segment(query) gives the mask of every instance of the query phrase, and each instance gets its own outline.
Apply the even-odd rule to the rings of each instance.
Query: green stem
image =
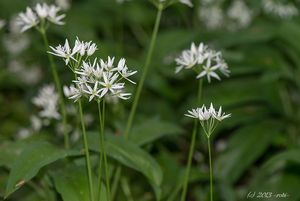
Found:
[[[102,165],[103,155],[102,151],[100,152],[99,161],[98,176],[98,196],[97,194],[98,199],[96,200],[101,201],[100,198],[101,200],[101,185],[102,187],[101,183],[102,184],[101,180],[102,176]]]
[[[136,111],[140,97],[142,90],[151,62],[155,45],[159,28],[160,23],[163,10],[163,9],[162,5],[158,7],[158,10],[154,27],[152,34],[151,40],[146,59],[145,63],[140,82],[138,84],[137,90],[134,99],[132,107],[129,116],[126,127],[125,134],[124,134],[126,139],[130,138],[129,137],[129,133],[131,129],[133,121]],[[116,175],[113,183],[112,194],[112,200],[114,200],[119,182],[122,170],[121,166],[120,169],[118,166],[117,171],[118,171]]]
[[[114,200],[118,189],[118,184],[120,177],[122,173],[122,169],[121,166],[118,166],[116,171],[114,175],[115,175],[112,185],[112,195],[111,200]]]
[[[62,86],[58,75],[57,68],[54,61],[53,57],[51,54],[47,53],[48,58],[50,63],[52,73],[57,91],[59,95],[59,102],[60,108],[62,115],[64,137],[64,141],[65,147],[66,148],[68,149],[70,145],[69,144],[69,136],[67,130],[67,118],[64,100],[62,89]],[[49,44],[48,39],[46,33],[44,29],[41,29],[40,32],[42,36],[46,50],[49,51]]]
[[[198,122],[198,120],[195,120],[194,125],[189,151],[188,160],[185,177],[184,178],[183,190],[181,196],[181,201],[185,201],[187,192],[189,178],[191,166],[192,161],[192,157],[194,152],[195,145],[197,132]],[[203,84],[203,80],[202,79],[199,81],[197,97],[196,101],[197,105],[199,105],[201,100]]]
[[[93,201],[94,201],[94,192],[92,176],[91,162],[89,153],[89,149],[88,144],[86,131],[83,117],[83,113],[81,100],[78,100],[79,109],[81,125],[82,127],[83,136],[84,148],[84,152],[86,157],[86,161],[88,177],[89,186],[90,200]]]
[[[130,185],[129,185],[127,180],[124,176],[121,180],[121,185],[124,193],[127,199],[127,201],[134,201],[134,200],[131,193],[130,189]]]
[[[209,161],[210,177],[210,201],[213,201],[213,177],[212,162],[211,151],[210,138],[207,138],[208,147]]]
[[[145,65],[142,74],[141,79],[138,85],[136,93],[134,98],[133,105],[131,109],[129,117],[127,123],[125,133],[125,137],[127,138],[129,137],[129,133],[131,129],[133,120],[136,112],[137,107],[140,97],[143,86],[150,66],[153,54],[155,43],[156,43],[157,35],[158,32],[162,14],[163,8],[164,7],[160,6],[157,13],[156,20],[154,27],[150,44],[146,59]]]
[[[99,118],[101,129],[100,135],[101,151],[103,153],[104,163],[105,173],[106,179],[107,200],[110,201],[110,190],[109,169],[107,159],[106,150],[104,144],[104,136],[105,114],[105,100],[103,100],[102,103],[102,112],[101,110],[101,106],[100,101],[96,102],[98,103],[98,110]]]

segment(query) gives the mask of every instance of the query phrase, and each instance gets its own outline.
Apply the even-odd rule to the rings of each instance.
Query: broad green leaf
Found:
[[[16,157],[20,154],[23,149],[25,145],[25,143],[23,142],[16,142],[6,141],[0,145],[0,166],[2,166],[11,167]]]
[[[285,167],[288,162],[292,162],[297,163],[300,165],[300,149],[295,149],[293,150],[288,150],[275,155],[265,162],[262,167],[258,173],[252,181],[252,186],[256,186],[264,180],[263,178],[268,176],[272,176],[278,169],[281,169]]]
[[[163,121],[160,120],[156,118],[152,118],[152,119],[147,120],[140,124],[134,127],[133,128],[130,134],[130,140],[134,143],[140,146],[141,146],[154,141],[165,136],[170,135],[177,135],[182,133],[184,131],[177,125],[169,122]]]
[[[228,143],[228,149],[222,154],[218,157],[215,163],[215,174],[221,179],[226,182],[230,184],[236,182],[239,178],[247,169],[253,163],[263,154],[266,149],[270,146],[271,142],[278,133],[278,124],[266,122],[258,124],[244,127],[235,132],[231,138]]]
[[[107,154],[112,158],[124,165],[140,172],[147,178],[154,189],[156,193],[156,196],[160,197],[160,186],[162,182],[163,176],[162,171],[159,165],[154,158],[142,149],[135,144],[121,137],[116,137],[111,135],[106,137],[105,146]],[[91,150],[99,152],[100,151],[99,134],[97,133],[89,133],[88,135],[90,148]]]
[[[69,167],[52,173],[52,177],[54,178],[55,187],[58,192],[59,193],[60,193],[64,201],[90,201],[89,192],[89,186],[86,169],[84,166],[71,166]],[[101,201],[105,201],[107,200],[106,195],[105,185],[103,183],[102,187],[103,187],[101,191]],[[95,177],[94,178],[94,186],[95,198],[97,195],[97,183]]]
[[[69,156],[79,155],[80,153],[78,151],[68,150],[61,149],[54,146],[47,142],[36,142],[28,145],[28,147],[24,149],[22,153],[18,156],[12,166],[9,176],[6,189],[6,193],[5,197],[8,197],[12,193],[18,189],[25,183],[37,175],[37,174],[41,168],[58,160],[65,158]]]

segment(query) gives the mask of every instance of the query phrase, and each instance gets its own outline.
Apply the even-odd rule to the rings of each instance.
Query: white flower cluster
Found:
[[[190,49],[183,50],[181,54],[178,58],[174,59],[177,65],[176,69],[176,73],[180,72],[183,69],[191,69],[193,68],[198,73],[197,78],[198,79],[202,78],[202,77],[206,76],[208,80],[208,82],[211,82],[211,77],[215,78],[216,79],[221,80],[220,76],[217,73],[218,71],[225,75],[225,76],[229,76],[230,71],[229,71],[227,63],[224,60],[221,52],[213,50],[209,48],[201,42],[198,47],[193,43],[192,44]]]
[[[62,18],[63,20],[65,16],[64,14],[60,15],[58,13],[60,10],[60,8],[54,5],[48,5],[44,3],[42,4],[38,3],[33,9],[29,7],[26,8],[26,12],[21,12],[19,15],[18,22],[21,27],[21,32],[23,32],[33,27],[37,27],[38,29],[46,27],[46,23],[49,22],[59,25],[63,25]]]
[[[66,65],[69,65],[69,62],[70,64],[70,66],[73,70],[74,65],[83,57],[85,56],[88,57],[94,54],[97,49],[97,47],[95,43],[92,43],[92,41],[88,42],[80,41],[78,37],[76,38],[75,44],[73,48],[71,48],[67,39],[66,38],[65,43],[62,47],[62,45],[55,47],[50,46],[50,49],[54,52],[47,52],[49,53],[62,58],[65,62]],[[70,62],[72,60],[75,62],[71,63]]]
[[[263,0],[263,8],[266,13],[275,15],[280,17],[281,18],[285,19],[293,17],[298,15],[299,13],[299,12],[296,6],[292,3],[285,3],[278,1],[280,2],[273,0]]]
[[[248,8],[244,1],[240,0],[235,0],[231,5],[229,8],[227,12],[228,17],[233,20],[237,23],[239,27],[243,28],[244,27],[248,27],[250,24],[252,20],[253,16],[253,11]]]
[[[136,84],[128,78],[138,71],[132,71],[128,70],[125,59],[121,58],[116,66],[114,63],[115,58],[108,57],[107,61],[100,59],[98,62],[96,58],[93,63],[89,62],[83,62],[81,68],[75,71],[77,75],[77,79],[73,81],[75,85],[71,85],[70,88],[64,87],[64,91],[67,96],[71,99],[76,101],[83,96],[87,97],[91,101],[94,99],[98,101],[106,97],[117,97],[121,99],[128,99],[131,94],[124,92],[125,86],[125,82],[119,82],[125,79],[134,84]]]
[[[218,122],[220,122],[227,118],[231,117],[231,114],[227,114],[223,112],[222,111],[222,107],[220,107],[217,111],[214,107],[212,103],[211,103],[209,108],[208,108],[204,105],[200,108],[193,109],[189,111],[188,112],[185,116],[192,118],[198,119],[204,131],[208,138],[209,138],[217,126],[218,124]]]
[[[244,0],[235,0],[230,4],[228,8],[224,9],[222,6],[224,1],[211,0],[209,1],[202,1],[199,10],[199,17],[200,19],[208,29],[213,30],[217,29],[224,28],[231,30],[234,30],[242,28],[248,27],[252,21],[253,17],[253,12],[247,5]]]
[[[42,118],[53,119],[60,119],[60,115],[58,111],[58,102],[59,98],[57,92],[56,94],[55,89],[53,85],[47,85],[45,86],[39,90],[38,96],[33,98],[32,102],[37,106],[41,108],[42,109],[39,113],[39,116]]]

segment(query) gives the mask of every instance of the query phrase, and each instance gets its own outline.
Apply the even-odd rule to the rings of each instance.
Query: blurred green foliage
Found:
[[[183,116],[186,110],[195,106],[197,82],[193,73],[174,74],[175,64],[172,58],[193,42],[204,42],[215,48],[222,51],[232,73],[229,78],[204,84],[203,104],[213,103],[224,107],[227,112],[232,113],[232,118],[222,124],[213,137],[214,143],[213,151],[216,200],[226,201],[247,200],[249,192],[287,193],[289,196],[281,200],[296,201],[300,199],[299,187],[300,183],[300,101],[300,18],[281,19],[259,12],[249,27],[237,30],[208,30],[197,17],[199,2],[194,2],[196,7],[190,8],[178,3],[164,11],[153,59],[141,98],[130,141],[120,142],[120,150],[109,147],[111,164],[121,161],[126,167],[124,176],[130,184],[133,197],[139,201],[155,200],[151,187],[161,184],[162,201],[178,200],[185,166],[192,126],[192,122]],[[4,196],[8,174],[14,161],[24,149],[28,151],[29,144],[38,140],[47,140],[62,147],[62,136],[56,134],[56,130],[51,127],[34,134],[25,140],[18,139],[16,134],[19,130],[30,126],[29,117],[36,112],[31,100],[41,86],[52,82],[49,66],[40,36],[32,30],[25,34],[30,38],[30,46],[20,54],[13,55],[8,52],[4,42],[10,33],[7,25],[0,33],[0,196]],[[98,43],[100,56],[105,57],[109,55],[126,58],[130,67],[139,71],[134,80],[139,81],[155,18],[155,7],[145,0],[133,0],[120,5],[112,0],[74,0],[67,14],[65,26],[51,26],[48,32],[51,45],[61,44],[67,38],[74,42],[76,36],[83,40],[91,40]],[[84,170],[80,168],[68,167],[67,160],[83,165],[79,156],[74,156],[68,159],[58,161],[46,167],[44,163],[38,165],[38,169],[33,169],[35,178],[7,200],[62,200],[66,201],[87,200],[86,178],[79,176]],[[200,132],[196,146],[188,194],[188,201],[208,200],[208,172],[205,141]],[[132,99],[117,106],[109,106],[108,133],[117,136],[123,134]],[[26,65],[38,64],[43,74],[43,79],[34,85],[23,83],[19,77],[9,71],[9,63],[14,60],[21,60]],[[9,20],[29,5],[34,5],[33,1],[7,0],[0,0],[0,18]],[[57,61],[63,84],[69,84],[73,78],[62,62]],[[142,169],[148,156],[154,167],[150,172]],[[97,117],[95,105],[84,104],[85,110]],[[71,198],[79,187],[83,190],[82,198]],[[125,195],[120,187],[116,200],[126,200]],[[248,1],[259,11],[259,1]],[[89,127],[90,132],[98,129],[96,124]],[[280,200],[276,198],[263,198],[259,200]],[[27,160],[33,165],[34,155]],[[80,147],[80,142],[76,142],[73,147]],[[46,168],[53,169],[47,174]],[[134,164],[131,159],[137,159]]]

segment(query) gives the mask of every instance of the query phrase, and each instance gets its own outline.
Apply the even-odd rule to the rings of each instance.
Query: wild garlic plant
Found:
[[[203,78],[207,78],[209,84],[212,78],[216,79],[220,81],[221,80],[220,73],[228,77],[230,73],[230,71],[227,64],[223,58],[221,52],[211,49],[205,44],[201,43],[197,46],[192,42],[190,49],[183,50],[179,56],[175,60],[177,66],[175,72],[176,74],[183,70],[191,70],[195,71],[197,75],[195,79],[199,79],[197,99],[195,104],[199,105],[200,104],[203,88]],[[188,185],[189,176],[191,167],[192,158],[194,151],[196,140],[197,131],[198,123],[199,122],[195,121],[192,135],[190,145],[188,159],[184,181],[183,188],[181,196],[181,201],[185,201]]]
[[[200,108],[193,109],[189,111],[188,112],[185,116],[196,119],[200,123],[201,127],[207,138],[208,154],[209,160],[210,190],[210,201],[213,201],[213,172],[212,163],[211,144],[210,137],[214,132],[220,122],[227,118],[228,118],[232,115],[230,114],[226,114],[222,111],[222,107],[220,107],[216,112],[216,110],[211,102],[209,109],[204,105]]]
[[[80,41],[77,37],[73,48],[70,47],[68,39],[63,46],[51,47],[52,52],[48,52],[51,54],[62,58],[67,66],[71,69],[74,74],[73,84],[68,87],[64,87],[65,94],[67,94],[69,99],[74,100],[74,102],[78,102],[79,107],[80,119],[82,125],[84,146],[85,150],[88,173],[90,192],[90,199],[94,201],[93,182],[91,170],[91,164],[89,152],[89,149],[85,127],[83,120],[83,111],[81,101],[85,97],[90,102],[96,102],[98,107],[99,122],[100,130],[100,139],[101,151],[99,156],[98,189],[97,199],[100,199],[102,168],[102,160],[104,160],[104,165],[107,195],[107,199],[110,200],[110,190],[109,169],[105,147],[104,131],[105,127],[105,100],[111,98],[116,98],[126,100],[130,98],[131,94],[125,91],[125,81],[135,84],[129,77],[138,72],[129,70],[126,64],[126,60],[122,58],[116,63],[114,57],[109,57],[105,60],[96,58],[92,61],[88,58],[93,55],[97,49],[96,43]]]
[[[42,4],[38,3],[33,8],[27,7],[25,12],[21,12],[18,16],[17,21],[21,29],[20,32],[24,32],[34,27],[41,35],[43,39],[44,44],[47,51],[49,50],[49,44],[46,32],[50,24],[64,25],[63,19],[65,18],[65,14],[59,14],[60,8],[55,5],[49,5],[45,3]],[[69,135],[67,131],[67,117],[65,105],[63,95],[61,82],[58,74],[56,65],[53,59],[52,55],[48,54],[48,58],[50,63],[52,74],[55,84],[57,90],[59,95],[60,111],[62,115],[62,120],[64,129],[64,143],[66,148],[69,148]]]

